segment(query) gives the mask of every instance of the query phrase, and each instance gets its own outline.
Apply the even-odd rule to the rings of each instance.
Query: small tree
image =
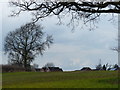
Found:
[[[102,69],[104,70],[108,69],[106,67],[106,65],[103,65]]]
[[[96,65],[96,69],[99,70],[101,70],[102,69],[101,58],[98,65]]]
[[[119,69],[119,67],[116,63],[113,67],[114,68],[117,70]]]
[[[43,53],[46,49],[46,48],[50,46],[53,42],[52,36],[47,35],[49,36],[44,37],[44,33],[42,31],[43,28],[39,25],[37,25],[34,23],[28,23],[23,26],[22,26],[14,31],[13,31],[9,33],[8,34],[5,39],[4,47],[4,51],[9,55],[9,60],[10,58],[11,63],[19,64],[20,65],[22,64],[24,68],[25,68],[29,67],[31,62],[33,62],[33,61],[38,54],[44,55],[43,54]]]
[[[105,64],[103,65],[102,70],[108,70],[109,66],[108,62],[107,64]]]
[[[50,63],[52,62],[45,64],[44,68],[45,67],[55,67],[54,63]]]
[[[102,69],[102,65],[100,64],[99,63],[96,67],[97,70],[101,70]]]

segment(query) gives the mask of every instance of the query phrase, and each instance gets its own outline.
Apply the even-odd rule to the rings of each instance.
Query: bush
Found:
[[[11,65],[2,65],[2,72],[16,72],[25,71],[25,68],[19,66]]]

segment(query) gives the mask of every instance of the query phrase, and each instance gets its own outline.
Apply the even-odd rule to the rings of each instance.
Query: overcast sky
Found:
[[[117,19],[113,24],[112,21],[107,21],[110,19],[110,15],[104,16],[106,15],[102,15],[101,19],[98,24],[95,24],[99,27],[94,30],[90,31],[86,28],[84,26],[84,30],[80,29],[80,27],[77,27],[73,33],[71,30],[71,28],[70,28],[65,25],[57,25],[55,24],[59,21],[55,18],[57,17],[49,17],[45,19],[45,20],[41,22],[39,20],[38,24],[40,24],[41,23],[44,28],[44,30],[42,30],[48,34],[54,35],[53,36],[54,40],[54,44],[52,45],[50,49],[47,49],[42,57],[40,56],[37,57],[33,63],[35,63],[39,64],[39,68],[40,67],[44,66],[47,62],[53,62],[55,65],[60,67],[64,69],[62,70],[73,70],[80,69],[83,67],[90,66],[88,67],[95,68],[96,64],[98,64],[101,58],[102,64],[110,63],[108,64],[113,64],[118,63],[118,60],[117,53],[109,49],[117,46],[117,40],[116,42],[117,36]],[[18,17],[8,17],[9,14],[10,16],[10,8],[7,3],[0,3],[0,11],[2,14],[1,18],[0,19],[0,25],[2,25],[2,27],[0,31],[0,47],[1,56],[0,56],[2,59],[0,63],[5,64],[7,63],[7,55],[6,57],[3,53],[2,47],[4,42],[4,39],[8,32],[11,31],[16,30],[14,29],[18,28],[31,20],[29,13],[22,14]],[[63,20],[65,21],[62,22],[68,22],[69,18],[69,17]],[[78,25],[80,26],[82,22]],[[2,6],[2,10],[1,8]]]

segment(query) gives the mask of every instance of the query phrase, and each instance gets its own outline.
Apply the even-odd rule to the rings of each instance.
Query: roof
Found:
[[[84,67],[80,70],[93,70],[89,67]]]
[[[63,71],[61,68],[57,67],[45,67],[41,68],[45,70],[48,69],[51,71]]]

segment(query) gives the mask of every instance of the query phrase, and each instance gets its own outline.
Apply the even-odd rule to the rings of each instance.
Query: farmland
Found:
[[[76,71],[77,72],[73,71],[69,72],[17,72],[7,73],[3,73],[2,77],[3,81],[3,88],[118,88],[118,71]]]

